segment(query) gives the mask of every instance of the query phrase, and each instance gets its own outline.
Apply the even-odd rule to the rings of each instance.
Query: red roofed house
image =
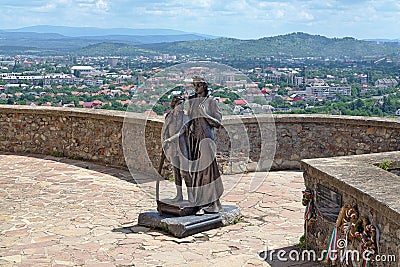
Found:
[[[158,114],[152,110],[147,110],[143,113],[150,116],[155,116]]]
[[[238,105],[242,106],[243,105],[247,105],[248,103],[246,100],[242,99],[237,99],[239,100],[234,100],[234,105]]]
[[[295,96],[293,99],[293,102],[295,102],[303,100],[303,97],[299,96]]]
[[[84,108],[92,108],[97,106],[99,104],[92,102],[84,102],[83,105]]]

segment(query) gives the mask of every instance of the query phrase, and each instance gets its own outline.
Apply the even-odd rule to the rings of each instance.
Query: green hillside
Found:
[[[106,42],[102,43],[94,44],[74,51],[73,54],[80,56],[133,56],[131,57],[140,56],[145,56],[158,55],[159,53],[147,49],[121,43],[107,43]]]
[[[222,57],[234,60],[244,60],[258,58],[281,57],[287,58],[300,57],[324,57],[346,59],[359,59],[367,57],[377,58],[382,57],[390,57],[400,59],[400,42],[378,43],[374,41],[363,41],[348,37],[344,38],[329,38],[322,36],[303,33],[295,33],[263,38],[256,40],[242,40],[230,38],[222,38],[203,40],[171,42],[176,36],[168,37],[157,36],[159,43],[151,43],[140,45],[133,45],[124,41],[109,40],[113,36],[93,37],[95,40],[84,37],[62,38],[47,39],[47,34],[40,35],[41,39],[22,38],[20,33],[7,33],[8,37],[0,42],[0,54],[31,54],[50,55],[71,54],[87,56],[150,56],[165,53],[172,55],[185,55],[203,57]],[[153,38],[152,35],[145,38]]]
[[[234,58],[259,58],[275,56],[296,57],[320,57],[345,58],[343,57],[357,58],[369,56],[400,56],[400,46],[398,43],[384,44],[378,44],[374,42],[357,40],[349,37],[343,38],[329,38],[317,35],[311,35],[303,33],[294,33],[286,35],[281,35],[273,37],[267,37],[256,40],[242,40],[227,38],[220,38],[209,40],[154,44],[144,45],[142,47],[166,53],[175,54],[185,54],[201,56],[223,57]]]

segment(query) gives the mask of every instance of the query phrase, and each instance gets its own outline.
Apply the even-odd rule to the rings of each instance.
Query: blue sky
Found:
[[[105,28],[116,27],[139,28],[165,28],[244,39],[253,39],[300,31],[312,34],[318,34],[330,37],[341,37],[350,36],[360,39],[377,38],[400,39],[400,0],[289,0],[285,1],[269,0],[234,0],[230,1],[206,0],[59,0],[0,0],[1,17],[0,22],[0,29],[9,29],[37,25],[90,26]]]

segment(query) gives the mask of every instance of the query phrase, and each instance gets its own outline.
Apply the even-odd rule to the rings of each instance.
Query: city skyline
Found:
[[[226,1],[204,0],[193,0],[189,1],[175,0],[166,1],[162,0],[141,1],[115,0],[30,0],[19,2],[12,0],[2,0],[1,5],[3,17],[0,23],[0,29],[13,29],[37,25],[83,26],[105,28],[161,28],[243,39],[254,39],[296,32],[303,32],[331,37],[344,37],[348,36],[360,39],[400,39],[400,20],[397,19],[400,12],[400,3],[394,0],[379,1],[375,0],[328,0],[323,2],[315,0],[294,0],[282,1],[248,0]]]

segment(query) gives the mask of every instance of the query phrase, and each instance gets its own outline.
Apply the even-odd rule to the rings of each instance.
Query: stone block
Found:
[[[238,207],[229,205],[223,205],[223,210],[217,214],[207,214],[200,216],[193,215],[180,217],[176,217],[171,215],[161,215],[156,211],[143,212],[139,214],[138,225],[148,227],[160,229],[176,237],[181,238],[196,234],[205,231],[225,226],[234,223],[240,219],[241,215],[240,209]]]

